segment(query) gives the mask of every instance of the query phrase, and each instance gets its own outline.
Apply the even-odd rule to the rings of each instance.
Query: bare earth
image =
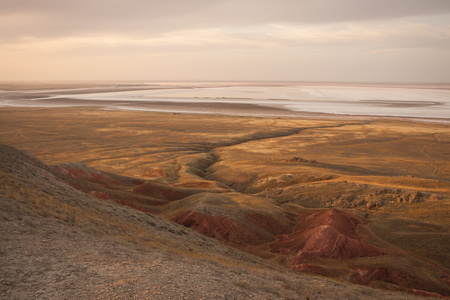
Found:
[[[366,297],[371,300],[386,296],[395,299],[408,299],[412,296],[354,286],[313,276],[307,276],[280,268],[255,257],[236,250],[178,225],[128,207],[96,199],[84,194],[57,180],[51,172],[51,168],[26,153],[8,146],[1,145],[1,201],[2,209],[0,213],[1,227],[0,259],[2,268],[0,279],[2,299],[122,299],[126,298],[143,299],[334,299]]]
[[[289,117],[271,116],[282,112],[261,108],[259,116],[164,113],[141,111],[102,110],[94,107],[46,108],[0,108],[0,143],[26,150],[37,158],[8,146],[1,146],[0,291],[3,299],[60,298],[122,299],[126,297],[140,299],[380,299],[408,299],[418,296],[449,297],[450,209],[450,129],[448,124],[358,117],[351,118],[313,115]],[[229,105],[228,110],[254,110],[250,107]]]

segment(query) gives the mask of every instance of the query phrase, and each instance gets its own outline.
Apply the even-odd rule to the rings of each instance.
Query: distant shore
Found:
[[[96,107],[107,110],[132,110],[177,113],[216,114],[241,116],[318,118],[333,119],[390,118],[445,123],[450,123],[450,85],[372,84],[327,84],[311,83],[305,84],[283,83],[167,83],[161,84],[85,83],[8,83],[0,83],[0,107]]]

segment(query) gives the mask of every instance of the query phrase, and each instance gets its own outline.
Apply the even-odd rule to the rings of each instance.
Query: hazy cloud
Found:
[[[360,76],[364,80],[373,80],[386,74],[400,81],[410,80],[413,69],[422,74],[423,80],[450,81],[450,19],[450,0],[219,0],[164,0],[84,0],[72,1],[50,0],[0,0],[0,63],[3,69],[0,73],[0,79],[17,78],[28,76],[64,76],[68,79],[85,74],[92,75],[92,79],[109,79],[113,69],[124,78],[133,76],[175,78],[182,76],[204,77],[214,79],[242,77],[238,79],[274,79],[299,80],[320,79],[323,73],[323,80],[354,80]],[[366,69],[378,70],[369,75]],[[136,67],[145,66],[138,73]],[[432,77],[429,70],[435,70]]]
[[[83,0],[71,1],[49,0],[0,0],[0,12],[1,36],[10,38],[26,36],[41,37],[51,37],[78,34],[112,33],[154,34],[175,30],[219,27],[252,26],[271,23],[318,24],[330,23],[381,20],[417,16],[450,13],[450,0],[382,0],[372,1],[350,0],[237,0],[223,0],[219,1],[203,0],[186,1],[174,0],[157,1],[147,0]]]

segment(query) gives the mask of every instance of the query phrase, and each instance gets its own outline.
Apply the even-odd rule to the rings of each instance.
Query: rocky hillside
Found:
[[[2,299],[59,298],[112,299],[134,298],[143,299],[250,299],[328,299],[359,298],[378,299],[385,296],[394,299],[407,299],[411,296],[345,284],[313,276],[308,276],[280,268],[263,260],[220,243],[213,239],[151,214],[109,201],[101,200],[74,188],[64,182],[65,174],[60,168],[53,168],[36,159],[26,152],[6,145],[0,145],[0,199],[1,203],[0,220],[1,227],[0,236],[0,294]],[[140,184],[131,179],[93,172],[102,175],[89,177],[92,182],[134,184]]]
[[[178,187],[102,172],[80,164],[49,166],[24,151],[5,145],[0,145],[1,221],[0,257],[2,268],[0,279],[2,299],[66,298],[120,299],[127,297],[150,299],[198,299],[202,298],[245,299],[331,299],[354,298],[378,299],[384,297],[391,299],[410,299],[412,295],[384,291],[323,278],[317,275],[336,277],[334,273],[344,272],[355,283],[384,282],[397,289],[420,295],[433,296],[448,295],[445,272],[426,262],[377,240],[364,226],[364,219],[354,213],[337,210],[311,210],[297,206],[283,207],[259,197],[243,195],[215,187],[209,189]],[[392,259],[418,265],[423,273],[409,272],[392,263]]]

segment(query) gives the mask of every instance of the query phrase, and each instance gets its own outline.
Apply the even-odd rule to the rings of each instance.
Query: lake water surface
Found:
[[[58,90],[54,90],[52,96],[44,98],[37,98],[33,101],[22,102],[15,105],[52,106],[100,105],[112,109],[137,109],[142,110],[194,112],[203,113],[212,111],[200,109],[204,106],[218,104],[240,104],[261,106],[266,108],[281,109],[294,112],[302,112],[344,115],[385,116],[439,119],[450,119],[450,89],[442,88],[421,86],[417,87],[413,86],[402,87],[388,86],[328,85],[299,85],[265,86],[260,84],[253,86],[233,85],[220,87],[201,87],[159,88],[112,92],[98,92],[93,89],[91,93],[79,93],[75,90],[71,91],[70,96],[64,93],[58,94]],[[14,106],[14,101],[3,101],[0,105]],[[236,114],[239,114],[239,105],[236,105]],[[69,98],[66,102],[56,100]]]

